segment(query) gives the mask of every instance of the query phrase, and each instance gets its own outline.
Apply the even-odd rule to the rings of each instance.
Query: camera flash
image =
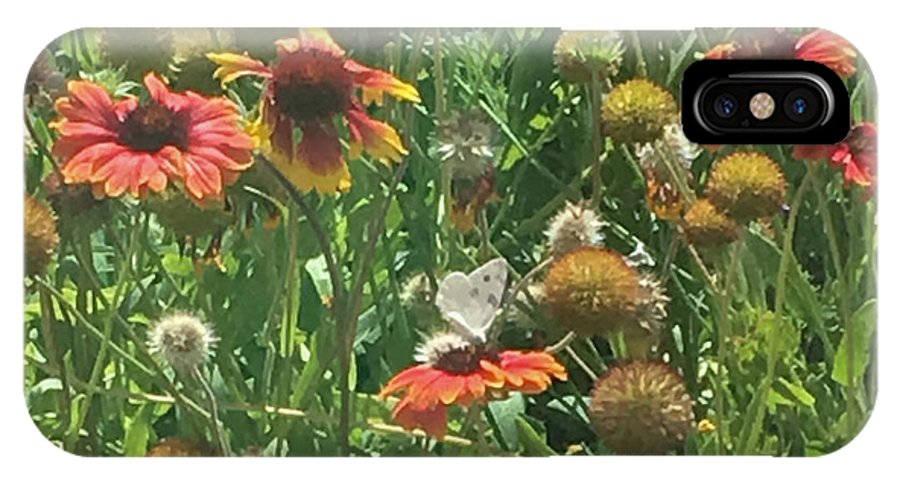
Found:
[[[775,103],[773,98],[769,93],[761,92],[756,94],[751,98],[750,105],[750,111],[754,117],[760,120],[765,120],[769,118],[773,115],[775,108]]]

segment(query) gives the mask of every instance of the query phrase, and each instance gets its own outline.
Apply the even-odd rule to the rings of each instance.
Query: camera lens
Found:
[[[786,95],[784,102],[784,108],[786,116],[793,122],[802,123],[808,123],[812,122],[817,118],[819,111],[819,102],[818,97],[813,91],[806,89],[798,89],[790,92]]]
[[[722,118],[730,118],[737,112],[738,105],[735,97],[729,94],[722,94],[716,98],[713,105],[715,113]]]

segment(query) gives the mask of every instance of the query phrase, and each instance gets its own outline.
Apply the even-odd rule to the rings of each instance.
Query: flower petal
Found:
[[[360,145],[369,154],[387,164],[393,161],[398,161],[408,153],[396,131],[388,124],[371,119],[362,110],[352,109],[346,112],[346,116],[351,136],[351,156],[359,153]]]
[[[248,56],[234,53],[223,52],[221,53],[208,53],[206,58],[220,66],[213,72],[213,77],[219,80],[224,85],[244,76],[250,75],[254,75],[266,78],[270,78],[272,74],[271,70],[262,62]]]
[[[344,67],[355,75],[355,82],[363,88],[363,104],[375,103],[379,105],[383,104],[383,94],[387,93],[399,99],[406,100],[418,103],[421,99],[417,89],[412,85],[401,81],[389,73],[384,71],[370,68],[352,60],[347,60]]]

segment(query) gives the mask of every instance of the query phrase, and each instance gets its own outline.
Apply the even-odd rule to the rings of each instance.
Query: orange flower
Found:
[[[383,398],[395,393],[404,394],[393,410],[393,419],[406,429],[422,428],[426,433],[442,439],[447,433],[447,416],[446,407],[450,405],[470,405],[476,402],[505,397],[510,392],[533,394],[542,392],[550,386],[553,378],[565,381],[568,377],[565,368],[548,353],[540,351],[525,352],[512,350],[500,351],[483,344],[473,344],[454,334],[443,334],[433,338],[420,348],[421,354],[416,357],[424,362],[404,370],[391,379],[378,395]]]
[[[856,50],[846,39],[826,30],[818,29],[798,38],[795,34],[783,29],[748,29],[738,33],[735,40],[715,45],[702,55],[704,59],[750,59],[754,58],[775,59],[790,58],[817,62],[825,65],[844,78],[852,76],[856,71],[855,61],[857,56]]]
[[[870,188],[874,185],[877,154],[877,129],[874,124],[865,122],[855,125],[844,142],[834,145],[796,145],[793,150],[793,157],[802,160],[817,160],[828,159],[832,166],[842,168],[844,173],[845,186],[856,184]]]
[[[420,101],[418,90],[385,72],[369,68],[345,57],[345,52],[323,31],[302,31],[298,38],[276,40],[277,59],[269,66],[248,56],[234,53],[211,53],[207,57],[220,66],[213,75],[224,84],[246,75],[266,78],[258,122],[254,125],[254,134],[261,149],[287,178],[305,193],[314,189],[324,194],[348,190],[352,181],[344,158],[335,119],[341,117],[349,132],[349,157],[357,157],[363,150],[386,164],[396,161],[408,153],[396,131],[391,125],[369,118],[365,105],[371,103],[382,104],[385,92],[397,98],[416,102]],[[295,128],[303,132],[299,143],[295,142]],[[361,99],[357,97],[357,90],[361,90]]]
[[[794,58],[818,62],[827,66],[844,78],[852,76],[856,71],[855,61],[858,53],[847,40],[827,30],[818,29],[800,38],[796,44]]]
[[[170,180],[180,180],[195,203],[222,196],[224,186],[235,181],[240,173],[252,164],[252,139],[238,127],[239,116],[233,103],[223,98],[207,98],[193,92],[173,93],[154,73],[148,73],[143,79],[151,100],[142,104],[135,96],[114,101],[102,87],[87,81],[71,81],[68,86],[69,96],[58,99],[55,106],[62,119],[52,124],[61,134],[52,151],[63,160],[62,173],[66,183],[90,183],[96,195],[116,197],[127,191],[134,196],[143,196],[148,190],[161,192]]]

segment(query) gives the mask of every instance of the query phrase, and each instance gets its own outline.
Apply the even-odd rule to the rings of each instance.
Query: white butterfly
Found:
[[[453,272],[446,276],[440,284],[435,301],[436,306],[459,334],[472,341],[485,342],[490,328],[503,298],[508,274],[508,265],[504,258],[497,258],[486,263],[467,275],[461,272]]]

